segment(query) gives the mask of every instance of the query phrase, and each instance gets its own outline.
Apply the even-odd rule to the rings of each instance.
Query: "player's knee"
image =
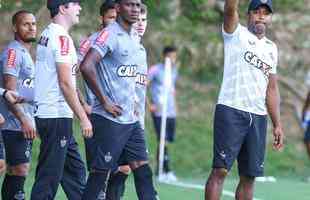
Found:
[[[147,165],[148,163],[148,161],[132,161],[134,162],[130,162],[129,165],[132,171],[133,170],[134,170],[138,168],[144,166],[142,165]]]
[[[228,170],[224,168],[216,168],[218,169],[213,169],[212,173],[213,175],[214,176],[218,179],[224,180],[228,174]]]
[[[0,175],[4,174],[4,173],[6,170],[6,164],[4,160],[0,160]]]
[[[142,179],[146,179],[144,178],[148,179],[151,178],[152,180],[152,175],[153,175],[152,171],[149,165],[148,164],[144,164],[144,165],[137,168],[133,170],[133,175],[134,173],[135,178]]]
[[[10,166],[9,168],[10,174],[17,176],[22,176],[26,177],[28,175],[30,166],[28,163],[24,163],[26,164],[21,164],[14,166]]]
[[[254,184],[255,178],[256,177],[250,176],[240,176],[240,184],[245,185],[249,185],[250,186]]]

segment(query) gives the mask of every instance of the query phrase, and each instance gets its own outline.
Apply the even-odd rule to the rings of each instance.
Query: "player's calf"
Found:
[[[136,189],[139,200],[156,200],[156,197],[157,193],[153,184],[153,174],[151,169],[148,163],[146,162],[145,164],[133,169],[133,172],[135,184]]]
[[[235,196],[236,200],[251,200],[253,199],[254,185],[255,178],[253,177],[240,176],[240,180],[236,190],[236,192]]]
[[[205,200],[219,200],[221,191],[222,191],[224,181],[228,173],[228,170],[224,168],[214,168],[211,173],[206,184],[205,191]]]

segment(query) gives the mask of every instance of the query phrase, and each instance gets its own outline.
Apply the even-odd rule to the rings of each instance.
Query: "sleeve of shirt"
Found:
[[[19,73],[22,63],[22,57],[20,53],[16,49],[12,48],[8,48],[5,52],[4,54],[3,63],[3,74],[6,74],[11,75],[17,77],[18,77]]]
[[[78,52],[78,61],[81,62],[82,62],[82,61],[87,53],[91,46],[91,42],[89,38],[85,38],[87,39],[82,40],[79,47]]]
[[[278,50],[275,44],[274,47],[275,45],[274,49],[274,53],[271,53],[270,57],[271,55],[273,62],[272,70],[271,68],[270,74],[277,74],[278,57]]]
[[[70,53],[70,51],[75,51],[75,49],[69,49],[71,48],[70,43],[71,38],[68,37],[70,36],[64,35],[58,35],[53,39],[56,40],[52,42],[53,47],[53,51],[56,63],[72,63],[72,59]]]
[[[222,24],[222,33],[224,40],[233,38],[234,37],[238,36],[242,27],[241,24],[238,24],[235,31],[232,33],[227,33],[224,29],[224,24]]]
[[[98,36],[95,40],[94,44],[90,47],[94,49],[103,57],[108,53],[111,52],[113,52],[116,47],[116,41],[115,34],[111,33],[111,31],[105,29],[101,31]]]

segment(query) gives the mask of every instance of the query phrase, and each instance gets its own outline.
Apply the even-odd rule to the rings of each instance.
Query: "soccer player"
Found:
[[[133,172],[137,192],[139,200],[155,200],[156,193],[153,185],[152,176],[152,172],[149,166],[144,133],[134,113],[135,105],[135,93],[137,66],[137,57],[140,48],[138,35],[132,26],[139,19],[141,0],[118,0],[116,3],[118,14],[117,22],[110,25],[101,31],[92,47],[81,64],[80,69],[86,82],[96,97],[93,107],[91,118],[94,128],[94,136],[86,141],[87,158],[90,165],[90,173],[85,191],[83,195],[83,200],[92,200],[97,198],[98,194],[102,187],[102,183],[105,183],[105,189],[112,169],[116,168],[121,154],[129,164]]]
[[[136,104],[135,111],[136,115],[138,118],[142,128],[145,130],[145,117],[146,97],[147,75],[147,58],[146,51],[142,43],[142,38],[146,30],[147,24],[147,7],[145,4],[141,4],[141,8],[139,17],[137,22],[133,26],[137,31],[139,35],[140,39],[140,48],[139,55],[137,55],[138,61],[136,83],[136,97],[135,106]],[[124,194],[125,190],[125,182],[130,172],[130,168],[126,163],[122,163],[122,158],[119,162],[120,165],[119,168],[115,174],[112,174],[108,184],[107,193],[107,200],[120,200]]]
[[[168,143],[172,143],[175,139],[176,119],[176,84],[178,73],[176,65],[177,55],[177,49],[172,46],[166,46],[163,51],[163,57],[166,58],[167,57],[171,59],[172,66],[171,75],[171,84],[168,90],[167,103],[166,135],[166,142],[164,152],[164,157],[163,170],[164,174],[158,178],[172,181],[176,181],[177,179],[175,175],[171,170],[169,162],[170,158],[168,151]],[[165,67],[164,63],[160,63],[152,66],[149,70],[148,75],[151,95],[150,108],[152,115],[153,120],[158,142],[157,159],[157,170],[159,167],[159,148],[162,116],[163,116],[162,108],[164,103],[162,97],[163,99],[165,88],[164,81],[165,71]]]
[[[92,126],[86,113],[80,103],[77,95],[75,78],[77,65],[77,56],[73,41],[68,32],[72,26],[78,23],[81,9],[79,0],[48,0],[47,5],[51,15],[52,21],[45,29],[42,33],[39,40],[37,49],[36,72],[35,83],[36,81],[35,94],[36,107],[35,118],[38,133],[41,140],[40,151],[36,173],[35,182],[32,189],[31,200],[54,199],[60,182],[68,199],[72,199],[77,200],[81,199],[86,180],[86,170],[78,150],[78,145],[73,136],[73,113],[79,118],[83,136],[88,137],[92,137]]]
[[[253,0],[249,2],[248,13],[247,28],[239,24],[238,6],[239,0],[225,0],[223,32],[224,44],[224,74],[221,89],[216,107],[214,119],[214,148],[213,169],[206,184],[205,197],[206,200],[218,200],[220,197],[224,181],[235,160],[237,159],[240,179],[236,192],[236,199],[241,200],[249,200],[253,199],[254,183],[255,177],[263,176],[265,147],[267,127],[267,113],[271,118],[273,126],[273,146],[276,151],[283,147],[283,132],[280,120],[279,103],[279,94],[277,80],[277,65],[278,53],[276,45],[270,40],[266,38],[266,31],[272,20],[273,9],[271,0]]]
[[[98,31],[92,34],[87,38],[81,42],[78,53],[78,62],[81,63],[87,53],[92,45],[93,45],[101,30],[116,20],[117,14],[115,6],[115,2],[111,0],[104,1],[101,6],[99,11],[101,18],[101,23],[100,27]],[[80,101],[88,115],[90,115],[91,114],[92,106],[95,97],[93,93],[91,91],[86,84],[84,84],[86,99],[86,103],[84,99],[80,94]],[[104,199],[106,195],[105,192],[101,191],[97,198],[98,200],[103,199]],[[128,170],[128,167],[126,167],[125,170]],[[120,169],[124,171],[122,167]]]
[[[1,194],[3,200],[20,199],[25,199],[24,184],[29,170],[31,157],[32,140],[36,137],[36,133],[33,114],[34,108],[33,98],[21,104],[13,104],[2,101],[1,112],[6,120],[6,122],[2,128],[2,134],[5,150],[7,167],[7,171],[2,185]],[[34,64],[30,52],[31,45],[36,39],[36,21],[34,15],[28,11],[22,10],[14,14],[12,18],[12,23],[14,35],[14,40],[10,42],[1,55],[1,76],[3,81],[1,84],[4,89],[15,91],[19,93],[24,93],[25,90],[32,90],[33,94],[34,82]]]

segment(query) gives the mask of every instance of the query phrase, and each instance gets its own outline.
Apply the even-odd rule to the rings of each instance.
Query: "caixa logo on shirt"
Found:
[[[251,65],[257,68],[258,69],[259,69],[263,72],[265,76],[269,76],[269,73],[272,68],[270,65],[265,62],[252,52],[248,51],[247,51],[244,56],[245,61]]]
[[[141,85],[146,86],[148,81],[147,75],[141,73],[137,73],[136,78],[136,83],[140,84]]]
[[[117,70],[117,75],[120,77],[136,77],[137,73],[137,65],[121,65],[123,66],[119,66]]]
[[[26,88],[34,88],[34,78],[27,78],[22,81],[22,86]]]

